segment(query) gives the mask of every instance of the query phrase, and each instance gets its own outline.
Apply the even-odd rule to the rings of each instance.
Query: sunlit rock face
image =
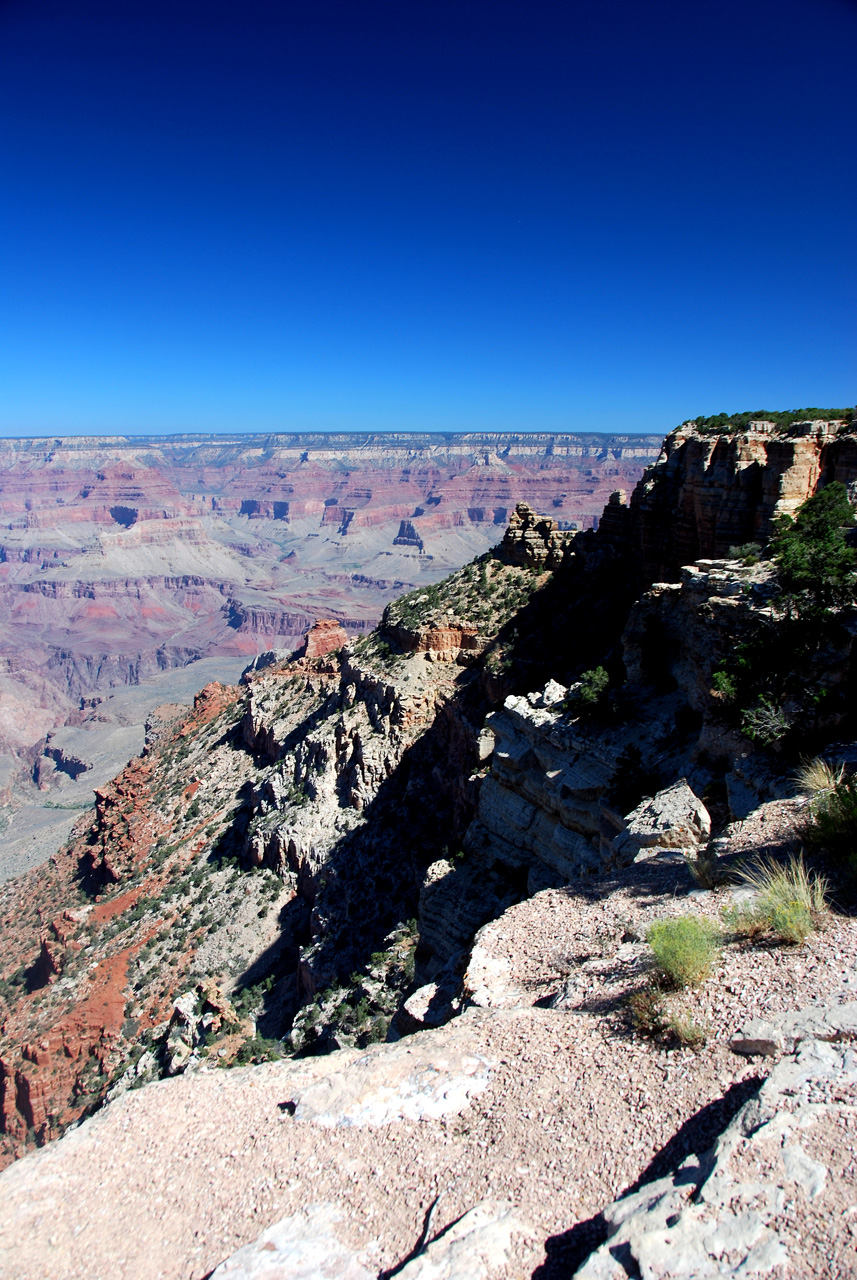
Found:
[[[853,494],[857,478],[857,439],[844,420],[793,423],[787,432],[772,422],[760,420],[733,434],[702,432],[689,422],[666,437],[657,465],[649,469],[630,502],[638,556],[646,581],[677,581],[680,567],[701,559],[728,556],[730,547],[768,539],[779,516],[792,515],[822,483],[841,481]]]

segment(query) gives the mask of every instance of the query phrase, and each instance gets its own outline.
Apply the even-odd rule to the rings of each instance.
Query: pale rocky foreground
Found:
[[[739,1186],[749,1218],[729,1244],[773,1266],[772,1276],[851,1275],[857,1265],[848,1207],[857,1204],[851,1131],[856,1073],[849,1045],[828,1045],[787,1032],[798,1056],[746,1058],[729,1047],[761,1009],[769,1022],[797,1006],[815,1003],[810,1032],[818,1037],[827,1004],[836,1005],[840,1036],[854,997],[857,925],[839,918],[801,949],[728,947],[717,974],[689,1000],[690,1011],[710,1024],[711,1039],[702,1053],[664,1048],[629,1032],[622,997],[640,980],[643,946],[633,940],[650,919],[691,909],[715,915],[731,895],[696,892],[678,861],[629,868],[607,899],[569,890],[547,890],[511,908],[480,932],[467,984],[481,1001],[447,1026],[376,1047],[231,1071],[203,1070],[125,1094],[57,1143],[7,1169],[0,1178],[0,1275],[18,1280],[200,1278],[219,1265],[223,1280],[273,1280],[274,1276],[376,1277],[408,1260],[404,1277],[568,1276],[601,1238],[587,1223],[648,1171],[667,1180],[607,1215],[621,1247],[648,1259],[648,1232],[673,1232],[696,1266],[713,1237],[697,1225],[717,1218],[723,1207],[713,1196],[686,1210],[687,1196],[710,1166],[699,1161],[741,1106],[747,1105],[725,1139],[730,1168],[716,1166],[713,1187]],[[835,1253],[819,1271],[818,1224],[836,1213]],[[587,1265],[586,1276],[619,1280],[614,1253],[602,1250]],[[715,1270],[683,1271],[673,1250],[669,1268],[644,1275],[721,1274]],[[774,1075],[757,1102],[754,1082],[774,1066]],[[755,1134],[747,1115],[769,1123]]]

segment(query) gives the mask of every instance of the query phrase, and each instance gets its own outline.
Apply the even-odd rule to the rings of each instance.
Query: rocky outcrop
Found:
[[[280,1280],[285,1275],[291,1280],[375,1280],[376,1274],[364,1265],[366,1260],[354,1255],[341,1238],[344,1211],[330,1201],[309,1205],[306,1210],[289,1216],[266,1229],[256,1241],[244,1246],[218,1266],[211,1274],[211,1280]]]
[[[729,547],[767,540],[779,515],[791,515],[822,484],[836,479],[853,488],[857,479],[857,435],[841,433],[846,423],[819,421],[793,424],[787,432],[769,422],[757,421],[746,430],[731,434],[703,433],[690,422],[667,435],[658,462],[647,471],[631,497],[631,516],[641,577],[644,582],[675,581],[681,567],[703,558],[719,558],[729,554]]]
[[[562,563],[573,534],[561,532],[556,520],[540,515],[525,502],[519,502],[516,506],[498,549],[497,555],[504,563],[536,568],[556,569]]]
[[[308,630],[302,646],[298,651],[298,655],[310,659],[318,658],[342,649],[348,643],[348,636],[340,623],[334,619],[318,619]]]
[[[689,854],[696,850],[700,844],[707,841],[711,833],[710,815],[701,800],[693,793],[685,778],[681,779],[643,802],[626,817],[624,830],[613,840],[613,856],[618,865],[656,855],[662,849],[678,849]]]
[[[853,1192],[850,1144],[857,1079],[853,1052],[841,1030],[841,1011],[834,1004],[829,1027],[818,1007],[807,1012],[814,1033],[801,1040],[793,1053],[776,1066],[755,1097],[744,1106],[712,1148],[700,1157],[690,1157],[670,1176],[646,1184],[604,1210],[607,1240],[575,1273],[578,1280],[624,1280],[631,1273],[663,1280],[697,1280],[724,1275],[812,1275],[853,1273],[857,1252],[842,1210]]]

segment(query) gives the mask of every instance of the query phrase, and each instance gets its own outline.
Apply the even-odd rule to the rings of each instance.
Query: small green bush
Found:
[[[785,737],[790,727],[790,721],[784,710],[772,700],[764,696],[759,698],[757,704],[744,712],[741,718],[742,732],[752,740],[757,741],[764,746],[773,746]]]
[[[707,1031],[694,1021],[687,1011],[671,1009],[659,985],[655,983],[632,992],[628,1002],[632,1022],[639,1033],[657,1038],[665,1037],[673,1039],[683,1046],[696,1049],[704,1045],[707,1038]]]
[[[668,1031],[685,1047],[696,1049],[702,1048],[706,1043],[708,1033],[704,1026],[694,1021],[689,1013],[682,1011],[668,1014],[666,1026]]]
[[[659,971],[670,984],[676,987],[695,985],[707,977],[718,954],[719,930],[715,923],[702,917],[689,915],[655,922],[647,932],[647,940],[654,954],[655,962]]]
[[[758,563],[761,557],[762,548],[760,544],[753,542],[749,542],[738,546],[732,546],[728,549],[730,558],[738,559],[748,566]]]
[[[655,1036],[662,1034],[666,1028],[667,1018],[664,997],[660,989],[654,985],[633,991],[628,1000],[632,1022],[636,1029],[643,1034]]]
[[[722,700],[730,703],[735,701],[738,691],[737,683],[735,677],[724,670],[718,670],[712,673],[711,683],[712,691]]]
[[[603,666],[598,667],[582,672],[579,689],[577,695],[580,702],[585,706],[591,707],[599,703],[606,693],[609,686],[609,674]]]

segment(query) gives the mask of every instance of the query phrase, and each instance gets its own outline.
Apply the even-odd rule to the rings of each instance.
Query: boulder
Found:
[[[512,1258],[512,1241],[515,1236],[532,1236],[532,1229],[516,1215],[513,1207],[508,1202],[485,1199],[455,1222],[396,1273],[401,1280],[488,1280],[488,1276],[507,1275]]]
[[[710,815],[702,802],[693,792],[686,780],[682,779],[640,803],[625,819],[626,828],[612,842],[613,859],[621,867],[652,856],[660,850],[678,850],[690,853],[709,837],[711,829]]]

